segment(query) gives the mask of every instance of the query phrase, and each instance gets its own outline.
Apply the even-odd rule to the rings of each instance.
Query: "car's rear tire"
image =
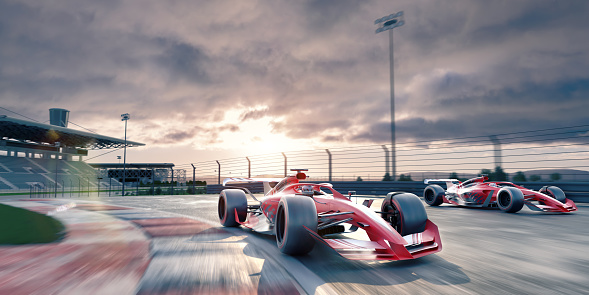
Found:
[[[414,194],[402,192],[390,192],[386,197],[381,207],[381,216],[390,223],[393,228],[400,234],[403,236],[411,234],[423,232],[425,230],[427,219],[427,215],[425,207],[420,199]]]
[[[510,213],[514,213],[519,211],[523,208],[524,204],[524,198],[523,193],[519,189],[512,187],[502,187],[497,194],[497,204],[500,209],[505,212]]]
[[[218,214],[220,222],[223,226],[228,227],[235,227],[239,225],[239,221],[245,221],[247,214],[247,198],[245,194],[242,190],[236,189],[226,189],[221,191],[218,202]],[[239,220],[236,220],[235,212],[236,210]]]
[[[435,185],[428,185],[424,191],[423,196],[425,203],[431,206],[438,206],[443,203],[443,197],[445,193],[445,191],[441,186],[437,185],[433,184]]]
[[[549,196],[563,203],[566,202],[566,196],[564,192],[558,187],[554,186],[544,186],[538,191],[541,193]]]
[[[308,231],[303,227],[306,227],[314,232],[317,232],[318,220],[316,207],[313,198],[300,196],[288,196],[281,198],[279,203],[275,223],[275,229],[277,245],[281,252],[290,255],[301,255],[309,253],[313,248],[315,244],[315,240]]]

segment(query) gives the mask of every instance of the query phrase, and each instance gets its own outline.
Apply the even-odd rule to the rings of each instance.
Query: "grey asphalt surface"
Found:
[[[259,284],[272,284],[277,281],[295,279],[300,284],[284,292],[358,294],[589,294],[589,204],[578,204],[579,211],[569,214],[550,214],[532,211],[526,208],[515,214],[507,214],[498,210],[461,208],[448,205],[437,207],[425,206],[429,217],[439,227],[443,245],[442,252],[411,261],[351,261],[339,256],[324,246],[318,246],[309,255],[298,257],[283,256],[275,247],[274,237],[262,235],[241,229],[229,229],[236,240],[226,257],[211,258],[211,252],[200,248],[196,252],[191,245],[196,241],[190,238],[160,238],[154,241],[153,247],[163,251],[184,251],[184,257],[159,261],[154,260],[143,279],[143,286],[160,285],[157,280],[167,280],[164,284],[199,284],[203,279],[218,280],[225,277],[228,285],[240,280],[248,280],[247,276],[256,275]],[[220,227],[216,211],[217,195],[179,196],[98,197],[80,198],[117,205],[142,208],[143,217],[156,217],[172,213],[191,217]],[[182,273],[185,279],[177,280],[173,278],[173,272]],[[228,237],[211,237],[225,242]],[[246,260],[235,258],[244,254],[248,256]],[[378,203],[374,202],[373,208],[378,211]],[[219,245],[209,244],[213,248]]]

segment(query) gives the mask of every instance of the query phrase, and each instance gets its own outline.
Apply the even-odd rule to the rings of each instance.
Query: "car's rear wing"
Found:
[[[225,178],[223,181],[223,185],[224,187],[227,183],[234,182],[279,182],[284,178],[240,178],[235,177],[231,178]]]
[[[233,178],[227,178],[223,180],[223,186],[224,186],[228,183],[233,183],[254,182],[262,182],[264,186],[264,194],[265,194],[271,190],[278,182],[282,181],[283,178],[239,178],[235,177]]]
[[[458,184],[461,182],[457,179],[426,179],[425,178],[424,183],[427,184],[434,182],[444,182],[446,185],[446,189],[447,189],[456,184]]]

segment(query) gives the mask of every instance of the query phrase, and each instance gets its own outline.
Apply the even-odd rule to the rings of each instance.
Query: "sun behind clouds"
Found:
[[[241,117],[237,114],[244,112],[236,109],[227,111],[224,122],[228,124],[234,124],[238,126],[238,130],[227,131],[220,133],[219,138],[225,148],[240,150],[243,154],[252,155],[286,152],[286,151],[312,149],[314,147],[309,140],[292,139],[283,134],[272,131],[272,122],[281,119],[266,116],[240,121],[234,119]]]

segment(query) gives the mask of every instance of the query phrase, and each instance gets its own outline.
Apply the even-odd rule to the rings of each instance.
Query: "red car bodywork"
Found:
[[[259,207],[248,206],[247,219],[239,224],[255,231],[267,234],[274,234],[274,224],[276,217],[276,211],[281,198],[286,198],[297,195],[302,195],[302,190],[312,188],[318,217],[318,232],[307,229],[309,233],[318,241],[330,247],[345,258],[357,260],[402,260],[418,258],[423,256],[441,251],[442,247],[438,227],[428,219],[423,232],[402,236],[384,219],[369,207],[373,200],[366,200],[364,204],[356,204],[333,188],[331,184],[325,183],[320,184],[298,182],[306,178],[303,173],[298,173],[297,176],[290,176],[283,179],[268,191],[263,198],[259,200]],[[350,227],[347,231],[365,230],[368,239],[363,240],[347,238],[343,232],[327,233],[321,231],[322,226],[329,226],[336,224],[345,224]],[[225,182],[261,181],[256,179],[235,178],[226,180]],[[267,178],[264,182],[266,186],[270,183]]]
[[[523,193],[524,203],[528,208],[535,211],[554,212],[570,212],[578,210],[575,204],[572,200],[567,198],[562,202],[548,195],[508,182],[495,181],[487,182],[488,176],[482,176],[462,182],[453,179],[433,180],[426,180],[426,183],[437,182],[446,182],[447,188],[443,198],[443,202],[460,206],[477,207],[497,207],[497,195],[501,188],[506,187],[513,187],[518,189]]]

